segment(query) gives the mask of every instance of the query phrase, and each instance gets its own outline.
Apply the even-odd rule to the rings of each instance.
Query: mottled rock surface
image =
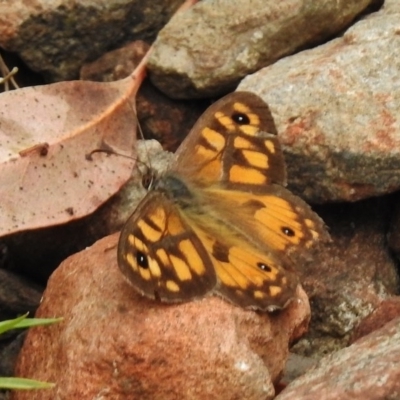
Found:
[[[159,32],[149,66],[153,83],[161,90],[173,98],[185,98],[215,96],[234,89],[241,78],[305,46],[322,41],[347,27],[357,15],[373,2],[370,0],[341,2],[300,0],[290,0],[278,2],[261,0],[214,0],[200,2],[187,12],[177,15]]]
[[[17,0],[10,2],[1,2],[0,7],[0,47],[18,54],[31,69],[46,76],[48,81],[58,81],[72,79],[76,79],[80,68],[85,61],[95,59],[111,48],[115,48],[133,39],[153,40],[157,32],[168,20],[182,2],[178,0],[162,0],[152,1],[150,8],[145,2],[130,0],[111,1],[107,0],[87,0],[77,1],[59,0],[53,1],[41,0],[31,1]]]
[[[165,305],[141,297],[124,281],[116,263],[116,248],[117,234],[97,242],[94,246],[67,259],[52,276],[37,315],[41,317],[62,316],[65,320],[57,325],[30,329],[16,368],[17,375],[56,383],[55,389],[43,391],[13,393],[12,399],[47,400],[60,399],[92,399],[98,396],[122,400],[142,398],[161,399],[201,399],[213,397],[220,399],[244,398],[249,399],[272,399],[274,395],[274,383],[279,379],[287,359],[289,343],[305,333],[309,318],[309,307],[306,295],[299,289],[299,300],[293,302],[282,312],[270,314],[247,311],[229,304],[215,296],[179,305]]]
[[[295,346],[295,351],[304,355],[317,357],[347,346],[355,328],[386,299],[396,294],[399,286],[399,277],[397,264],[387,246],[386,232],[391,212],[391,202],[384,198],[377,198],[349,204],[340,204],[317,208],[320,216],[325,220],[332,238],[332,243],[324,246],[312,262],[298,266],[298,272],[303,286],[309,297],[312,310],[312,317],[309,331]]]
[[[286,152],[286,160],[289,167],[289,184],[312,202],[341,201],[353,201],[393,192],[400,189],[400,54],[397,50],[400,46],[400,13],[394,9],[390,11],[384,9],[356,23],[340,37],[325,44],[280,60],[274,64],[247,77],[241,83],[238,89],[252,91],[260,95],[269,105]]]
[[[275,400],[349,400],[353,399],[374,400],[380,400],[384,399],[395,400],[400,398],[400,370],[399,366],[400,352],[400,317],[380,329],[361,339],[349,347],[332,354],[320,360],[315,367],[311,368],[308,372],[291,383],[281,394],[277,396]]]

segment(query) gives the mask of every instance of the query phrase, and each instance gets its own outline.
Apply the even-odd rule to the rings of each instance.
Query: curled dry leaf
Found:
[[[119,153],[132,156],[136,141],[135,95],[144,75],[144,61],[131,76],[116,82],[102,83],[79,81],[65,82],[36,87],[30,87],[0,94],[0,236],[19,231],[59,224],[88,215],[115,193],[129,178],[135,161],[123,157],[109,156],[103,153],[94,153],[90,159],[86,156],[94,150],[105,146]]]

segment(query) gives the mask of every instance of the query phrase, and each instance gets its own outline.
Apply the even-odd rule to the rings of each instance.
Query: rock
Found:
[[[153,86],[149,80],[145,79],[136,96],[136,110],[142,138],[159,140],[165,150],[175,151],[205,109],[210,103],[206,101],[172,100]],[[106,82],[125,78],[132,73],[144,55],[145,50],[150,47],[141,41],[137,41],[116,50],[110,51],[96,61],[84,65],[81,70],[80,79]]]
[[[9,270],[0,269],[0,322],[11,319],[28,312],[32,315],[38,307],[43,292],[39,286],[16,274]],[[25,334],[21,329],[14,329],[0,334],[0,377],[9,377],[13,375],[16,359],[21,348]],[[0,389],[0,400],[4,400],[8,398],[8,392],[4,392]],[[6,247],[0,244],[0,248],[3,256],[8,253]],[[1,266],[13,268],[13,262],[7,262]]]
[[[7,340],[5,346],[1,342],[0,351],[0,377],[12,377],[14,373],[15,365],[18,355],[22,347],[25,337],[26,332],[22,332],[19,328],[19,330],[13,330],[15,337],[12,339]],[[18,336],[16,333],[14,332],[18,332]]]
[[[387,239],[389,247],[393,253],[394,253],[398,260],[400,260],[400,201],[400,197],[399,193],[393,194],[393,211],[391,215],[391,220]]]
[[[286,386],[300,376],[304,375],[306,372],[308,370],[317,363],[317,359],[312,358],[299,355],[294,353],[290,353],[286,364],[283,376],[279,384],[282,386]]]
[[[0,321],[6,319],[10,319],[14,318],[18,315],[24,314],[28,312],[35,312],[39,304],[42,294],[41,288],[18,275],[10,271],[0,269]]]
[[[39,0],[30,3],[23,0],[17,0],[10,2],[2,3],[0,15],[0,46],[9,51],[17,53],[32,70],[42,73],[50,81],[58,81],[77,78],[80,67],[85,61],[95,59],[111,48],[119,47],[122,43],[136,39],[153,40],[156,32],[166,23],[182,2],[177,0],[163,0],[153,1],[151,8],[139,1],[129,0],[112,1],[106,0],[87,0],[76,2],[64,0],[51,1]]]
[[[303,334],[307,328],[310,308],[305,294],[299,289],[299,300],[292,302],[284,311],[268,314],[245,310],[212,296],[196,301],[174,305],[166,305],[143,298],[124,280],[116,264],[116,244],[118,235],[102,239],[90,248],[66,259],[51,277],[38,312],[37,317],[62,316],[64,321],[55,325],[30,329],[18,361],[15,375],[57,383],[54,389],[30,392],[14,392],[11,398],[15,400],[30,399],[91,399],[101,396],[114,399],[200,399],[213,397],[220,399],[244,398],[249,399],[272,399],[274,395],[274,383],[279,379],[288,355],[288,344]]]
[[[400,352],[400,318],[397,318],[383,327],[358,341],[349,347],[321,359],[316,366],[290,384],[274,399],[279,400],[340,400],[361,399],[365,400],[400,399],[400,370],[399,366]]]
[[[143,41],[137,40],[119,48],[107,52],[94,61],[86,63],[83,65],[80,71],[80,79],[102,82],[110,82],[126,78],[128,76],[132,73],[149,50],[150,45]]]
[[[400,11],[400,3],[396,0],[385,0],[383,5],[383,9],[387,12],[394,13],[399,13]]]
[[[394,319],[400,317],[400,296],[395,296],[383,301],[373,312],[364,319],[361,322],[356,328],[353,333],[351,337],[351,342],[355,342],[361,338],[379,329],[385,325],[385,324]]]
[[[248,90],[260,95],[269,105],[285,150],[288,167],[289,185],[311,202],[342,201],[352,201],[393,192],[400,189],[400,128],[399,124],[400,92],[395,83],[400,81],[400,53],[393,50],[400,47],[400,24],[399,11],[391,8],[376,13],[358,22],[344,33],[343,37],[331,41],[321,46],[285,58],[245,78],[239,86],[238,90]]]
[[[9,391],[0,391],[0,400],[9,400]]]
[[[316,210],[326,223],[333,242],[322,247],[311,262],[297,265],[297,270],[300,276],[300,280],[310,300],[312,315],[309,332],[294,346],[293,351],[300,354],[317,358],[348,345],[351,336],[359,324],[386,299],[397,293],[400,282],[396,263],[387,246],[386,231],[391,213],[391,199],[377,198],[351,204],[340,204],[320,207]]]
[[[159,33],[155,43],[154,51],[149,60],[152,81],[159,89],[173,98],[187,98],[216,96],[234,89],[241,78],[266,66],[286,55],[291,54],[300,48],[323,40],[341,31],[372,2],[371,0],[355,1],[347,1],[346,5],[328,0],[316,2],[305,0],[294,0],[282,2],[266,2],[262,0],[237,0],[233,2],[229,0],[213,0],[215,1],[200,2],[186,12],[175,16]]]

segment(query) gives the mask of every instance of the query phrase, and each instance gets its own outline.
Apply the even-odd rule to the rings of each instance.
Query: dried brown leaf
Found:
[[[0,94],[0,236],[18,231],[60,224],[89,214],[120,189],[130,176],[134,164],[134,160],[102,153],[94,153],[91,160],[86,157],[91,151],[104,146],[111,148],[116,152],[132,156],[136,141],[135,95],[144,75],[144,64],[139,70],[127,78],[116,82],[106,83],[79,81],[65,82],[36,87],[30,87]]]

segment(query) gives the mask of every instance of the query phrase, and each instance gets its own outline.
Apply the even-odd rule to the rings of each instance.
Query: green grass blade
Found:
[[[0,334],[1,334],[9,330],[13,329],[27,317],[28,313],[25,314],[17,318],[10,320],[1,321],[0,324]]]
[[[42,389],[46,389],[51,388],[55,386],[55,384],[38,381],[30,379],[22,378],[0,377],[0,389],[23,390]]]
[[[28,314],[24,315],[14,319],[0,322],[0,334],[12,329],[21,328],[27,328],[36,326],[40,326],[53,324],[62,321],[63,318],[26,318]]]
[[[14,329],[17,328],[27,328],[36,326],[40,326],[49,325],[62,321],[64,319],[61,317],[57,318],[26,318],[18,322],[14,327]]]

